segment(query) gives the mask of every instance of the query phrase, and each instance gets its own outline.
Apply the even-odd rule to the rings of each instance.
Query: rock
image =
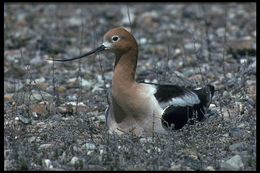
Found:
[[[121,23],[124,24],[128,25],[132,24],[135,19],[135,15],[133,9],[134,8],[121,8],[120,10],[123,16]]]
[[[46,100],[47,101],[52,99],[52,95],[46,92],[38,90],[33,90],[29,92],[19,92],[14,95],[14,100],[19,103],[22,102],[24,102],[37,103],[37,102]]]
[[[59,158],[62,162],[66,162],[67,159],[66,158],[67,155],[65,150]]]
[[[69,111],[68,112],[67,107],[62,106],[58,106],[60,107],[57,107],[57,112],[63,114],[70,112]]]
[[[170,171],[180,171],[182,166],[180,165],[182,164],[179,164],[171,163]]]
[[[9,102],[13,101],[13,95],[15,94],[4,94],[4,102]]]
[[[98,121],[102,122],[106,122],[106,119],[104,115],[99,115],[101,116],[97,116]]]
[[[235,171],[242,170],[244,167],[244,163],[243,165],[242,158],[238,155],[236,155],[234,156],[228,160],[226,161],[221,163],[220,165],[220,169],[223,170],[230,170]]]
[[[81,152],[81,149],[79,147],[75,146],[73,146],[73,151],[77,152]]]
[[[246,72],[250,75],[256,75],[256,60],[254,60],[254,62],[249,65],[247,69],[248,72]]]
[[[11,83],[7,81],[4,81],[4,93],[13,93],[18,91],[24,87],[23,83],[20,81],[16,81],[15,83]]]
[[[25,124],[30,124],[32,120],[30,116],[24,114],[20,114],[19,112],[18,116],[19,120]]]
[[[140,143],[144,144],[149,142],[150,143],[154,142],[153,141],[153,138],[151,137],[142,137],[144,138],[140,138]]]
[[[10,154],[12,151],[11,149],[5,149],[4,152],[4,157],[5,159],[9,158]]]
[[[186,43],[184,46],[184,48],[190,51],[194,51],[194,52],[201,48],[201,44],[197,43]]]
[[[4,170],[11,170],[13,167],[13,163],[14,165],[13,161],[9,160],[4,160]]]
[[[224,37],[224,36],[226,33],[225,28],[223,27],[221,27],[217,29],[216,32],[219,37]]]
[[[195,74],[197,75],[192,75],[192,76],[188,78],[188,80],[196,82],[202,81],[203,78],[201,74]]]
[[[87,151],[87,155],[91,155],[94,151],[96,149],[96,145],[92,143],[86,143],[82,145],[81,149]]]
[[[41,77],[34,80],[36,83],[44,83],[45,82],[45,78],[43,77]]]
[[[49,169],[54,167],[53,166],[50,160],[48,159],[43,159],[42,164],[45,169]]]
[[[247,56],[245,55],[254,56],[256,55],[255,40],[250,38],[242,38],[244,39],[232,40],[227,43],[228,50],[227,48],[227,51],[228,53],[233,55],[234,58],[237,59],[242,56]],[[236,56],[239,55],[241,56]]]
[[[254,47],[254,45],[255,41],[253,39],[249,38],[245,38],[243,39],[231,40],[227,43],[227,47],[230,49],[237,51],[238,50],[249,49],[253,49]]]
[[[36,55],[33,59],[30,60],[30,64],[32,65],[41,66],[43,62],[44,58],[43,59],[40,55],[40,51],[38,51],[37,50]]]
[[[30,143],[36,140],[36,138],[37,137],[33,136],[29,138],[28,139],[29,144]]]
[[[96,145],[92,143],[86,143],[82,145],[82,149],[87,150],[94,150],[96,147]]]
[[[68,21],[69,26],[74,26],[72,27],[76,26],[76,27],[81,25],[84,21],[83,19],[76,17],[71,17]]]
[[[71,166],[72,164],[76,170],[84,168],[83,167],[83,162],[84,160],[79,159],[79,158],[74,156],[71,160],[70,162]]]
[[[42,144],[39,146],[39,150],[44,150],[48,149],[54,145],[51,144]]]
[[[230,145],[229,148],[230,151],[233,151],[241,149],[243,147],[243,143],[237,143]]]
[[[92,86],[93,84],[94,83],[88,80],[82,79],[80,80],[81,82],[81,86],[85,89],[90,89]]]
[[[57,112],[64,114],[66,113],[70,114],[74,114],[72,113],[76,112],[76,108],[77,106],[77,111],[80,112],[87,112],[88,108],[83,102],[77,102],[79,103],[72,101],[71,102],[67,102],[64,104],[58,107],[57,108]]]
[[[79,161],[78,157],[75,157],[75,156],[71,159],[70,164],[74,165],[79,163]]]
[[[245,130],[237,127],[233,128],[231,128],[229,132],[230,136],[236,139],[240,139],[242,135],[243,136],[245,134]]]
[[[58,93],[64,93],[66,90],[67,89],[63,86],[59,86],[57,89]]]
[[[4,74],[6,76],[4,77],[9,77],[14,76],[16,78],[23,77],[26,73],[25,67],[24,69],[22,66],[21,66],[17,64],[13,63],[11,63],[10,66],[11,67],[7,69]]]
[[[159,27],[159,21],[158,23],[159,15],[156,11],[151,11],[149,12],[145,12],[141,14],[142,15],[136,17],[137,21],[137,24],[148,29],[149,32],[154,32],[152,31]]]
[[[206,170],[209,171],[214,171],[216,170],[212,167],[214,166],[207,166]]]
[[[44,115],[48,113],[49,107],[49,102],[45,101],[41,102],[35,105],[33,105],[32,110],[33,112],[37,114]]]

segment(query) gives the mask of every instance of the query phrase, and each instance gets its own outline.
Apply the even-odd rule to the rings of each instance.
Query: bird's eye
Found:
[[[113,37],[112,35],[112,40],[113,42],[117,42],[119,40],[119,36],[115,35]]]

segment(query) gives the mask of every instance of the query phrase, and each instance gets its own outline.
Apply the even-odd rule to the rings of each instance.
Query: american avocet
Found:
[[[168,132],[169,127],[173,129],[179,129],[189,122],[190,119],[194,118],[200,121],[205,119],[205,114],[214,94],[214,87],[211,85],[207,85],[199,89],[190,89],[174,85],[162,85],[151,83],[138,83],[135,81],[135,77],[138,55],[138,45],[133,35],[123,28],[120,27],[109,30],[104,36],[103,44],[99,47],[89,52],[75,58],[62,60],[53,60],[56,61],[69,61],[82,58],[95,53],[107,50],[113,52],[116,56],[114,68],[114,72],[112,82],[112,101],[105,113],[106,119],[106,123],[110,131],[118,132],[118,134],[127,133],[132,133],[138,136],[149,136],[155,133],[160,133],[164,134]]]

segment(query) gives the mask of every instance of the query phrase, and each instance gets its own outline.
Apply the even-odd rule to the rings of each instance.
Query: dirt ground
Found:
[[[90,3],[4,3],[4,170],[11,170],[256,170],[256,3],[209,3],[146,3],[126,4],[104,3],[100,4]],[[97,54],[84,59],[62,63],[47,61],[47,57],[62,59],[71,58],[94,48],[101,44],[103,35],[107,30],[120,26],[130,29],[137,40],[139,45],[139,58],[136,79],[140,81],[147,80],[162,84],[172,84],[202,86],[208,83],[214,85],[216,89],[210,109],[209,116],[205,121],[171,132],[167,135],[154,135],[153,137],[139,138],[129,135],[118,136],[114,134],[109,134],[105,122],[104,112],[108,105],[112,79],[114,59],[112,54]]]

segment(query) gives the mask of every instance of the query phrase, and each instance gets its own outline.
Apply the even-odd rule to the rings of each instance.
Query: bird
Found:
[[[187,124],[194,124],[195,121],[203,121],[207,118],[205,115],[212,100],[215,90],[213,85],[209,84],[199,88],[191,88],[191,86],[183,86],[164,84],[160,84],[148,82],[137,82],[135,78],[138,58],[138,45],[134,36],[126,29],[122,27],[118,27],[110,30],[105,33],[103,39],[103,43],[98,47],[82,55],[69,59],[50,59],[54,61],[70,61],[89,56],[89,55],[101,52],[112,52],[115,56],[114,70],[113,72],[111,94],[111,102],[105,112],[106,124],[110,132],[120,135],[125,134],[132,134],[136,136],[151,136],[155,134],[166,134],[173,130],[178,130],[182,128]]]

